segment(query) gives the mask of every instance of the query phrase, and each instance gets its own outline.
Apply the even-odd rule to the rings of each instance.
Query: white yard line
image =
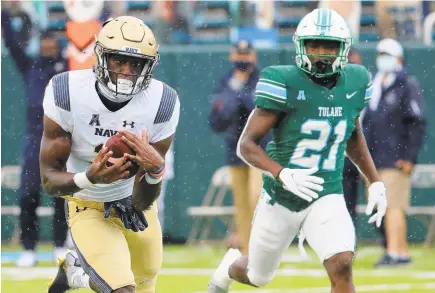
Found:
[[[25,280],[42,279],[46,279],[55,276],[58,270],[58,267],[49,267],[27,268],[17,268],[2,268],[1,270],[2,280]]]
[[[405,283],[401,284],[396,284],[374,285],[367,285],[357,286],[358,292],[371,292],[375,290],[378,291],[386,291],[390,292],[394,291],[425,290],[432,291],[432,293],[435,288],[435,283],[414,284]],[[322,293],[330,291],[330,287],[316,287],[314,288],[291,288],[285,289],[281,288],[271,289],[262,289],[246,290],[230,291],[230,293],[293,293]],[[208,293],[205,291],[200,291],[194,293]]]
[[[1,273],[3,280],[21,280],[44,279],[48,279],[54,276],[57,272],[57,267],[40,267],[36,268],[2,268]],[[428,283],[412,284],[408,283],[396,284],[370,285],[362,285],[357,287],[358,292],[370,292],[375,291],[395,292],[415,290],[435,292],[435,282]],[[414,277],[414,278],[435,279],[435,271],[396,271],[392,270],[388,271],[355,270],[353,275],[370,277],[379,276]],[[314,288],[295,288],[263,289],[247,290],[231,291],[231,293],[320,293],[329,292],[330,287],[316,287]],[[169,275],[190,276],[194,275],[201,276],[209,276],[213,273],[214,269],[184,268],[176,268],[172,269],[162,269],[160,275]],[[277,276],[299,276],[322,277],[326,276],[322,270],[298,269],[289,269],[283,270],[281,269],[277,271]],[[202,291],[194,293],[206,293],[206,291]]]
[[[8,267],[1,269],[2,280],[25,280],[49,278],[54,276],[57,272],[57,267],[20,268]],[[430,280],[435,280],[435,271],[411,270],[407,269],[405,270],[356,270],[352,273],[357,277],[407,277]],[[211,276],[215,269],[195,268],[165,268],[160,271],[160,275],[171,275],[186,276],[190,275],[203,276]],[[326,277],[325,271],[318,269],[295,269],[279,269],[276,273],[277,276],[290,276],[313,277],[319,278]]]
[[[383,252],[383,248],[379,247],[363,247],[356,250],[356,259],[363,258],[370,256],[374,256],[378,255],[379,257],[381,256]]]
[[[413,270],[395,270],[393,269],[387,270],[354,270],[352,275],[359,277],[406,277],[428,279],[435,279],[435,271]],[[276,273],[277,276],[293,276],[326,277],[327,275],[325,271],[320,269],[303,269],[292,268],[288,269],[278,269]],[[204,275],[211,276],[215,269],[206,269],[184,268],[166,268],[161,270],[160,274],[165,275]]]

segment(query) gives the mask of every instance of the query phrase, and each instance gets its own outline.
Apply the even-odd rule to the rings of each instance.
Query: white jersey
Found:
[[[53,77],[46,89],[43,105],[44,109],[44,114],[54,121],[66,131],[70,133],[72,138],[72,144],[71,153],[67,162],[67,171],[74,173],[86,171],[97,155],[99,149],[109,137],[116,134],[118,130],[126,129],[140,136],[142,128],[149,132],[149,139],[152,144],[174,135],[179,119],[180,106],[177,94],[173,89],[158,80],[152,79],[147,89],[135,95],[126,106],[114,112],[107,109],[101,101],[96,89],[97,82],[92,69],[65,72]],[[105,202],[122,199],[131,195],[133,190],[134,178],[122,179],[110,184],[96,184],[90,188],[79,191],[73,195],[86,200]]]

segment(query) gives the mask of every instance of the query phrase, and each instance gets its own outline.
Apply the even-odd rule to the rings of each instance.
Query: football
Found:
[[[134,150],[129,147],[122,139],[122,135],[116,134],[118,135],[111,136],[106,142],[104,146],[108,148],[108,150],[113,152],[113,154],[111,158],[110,158],[108,162],[108,166],[112,165],[115,161],[115,160],[123,157],[124,153],[135,155],[135,154]],[[130,178],[136,174],[138,170],[139,166],[136,163],[132,162],[132,166],[128,169],[130,173],[128,178]]]

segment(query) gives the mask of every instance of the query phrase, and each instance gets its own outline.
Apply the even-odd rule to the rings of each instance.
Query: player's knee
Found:
[[[135,288],[132,286],[126,286],[128,287],[123,287],[115,290],[111,293],[135,293]]]
[[[257,287],[263,287],[267,285],[271,282],[273,278],[273,274],[260,274],[255,272],[251,270],[249,270],[247,274],[249,280],[251,284]]]
[[[353,253],[349,252],[344,252],[335,255],[325,261],[325,265],[332,280],[333,281],[350,282],[352,278],[352,265]]]
[[[352,267],[351,263],[345,262],[341,262],[343,263],[338,263],[335,272],[335,274],[338,279],[345,281],[350,281],[352,274]]]

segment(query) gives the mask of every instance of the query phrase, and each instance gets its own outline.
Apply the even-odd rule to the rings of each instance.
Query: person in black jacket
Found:
[[[388,205],[385,217],[385,229],[387,245],[386,253],[375,266],[386,266],[407,264],[411,262],[408,254],[406,216],[405,211],[410,203],[410,193],[411,189],[410,176],[417,161],[418,155],[425,136],[425,110],[423,94],[415,77],[408,73],[403,65],[403,48],[398,42],[392,39],[383,39],[377,46],[377,57],[376,61],[378,72],[373,79],[373,94],[362,118],[364,131],[368,146],[382,181],[386,184]]]
[[[58,43],[53,35],[49,32],[42,32],[41,36],[39,57],[33,58],[28,57],[25,52],[25,41],[20,40],[20,36],[14,31],[11,23],[13,17],[7,10],[2,9],[2,15],[1,24],[3,32],[3,37],[6,46],[24,80],[26,99],[27,124],[25,138],[25,146],[23,152],[23,158],[21,180],[21,185],[19,189],[19,203],[21,210],[20,218],[21,242],[25,250],[17,262],[17,266],[28,267],[36,264],[35,248],[39,237],[39,226],[36,210],[39,205],[41,193],[40,189],[39,152],[43,128],[43,109],[42,104],[45,88],[49,81],[54,75],[67,70],[66,60],[62,57]],[[54,199],[55,212],[53,222],[54,231],[53,235],[55,247],[53,254],[54,261],[65,251],[64,246],[68,229],[65,218],[64,207],[64,200],[58,197]]]
[[[254,107],[255,88],[259,78],[259,70],[256,65],[256,53],[252,44],[243,39],[233,46],[230,55],[230,60],[233,64],[233,68],[222,77],[217,88],[211,97],[212,103],[212,108],[208,119],[211,127],[215,132],[224,134],[227,147],[227,165],[230,166],[230,174],[232,183],[233,199],[236,210],[235,218],[237,235],[237,242],[243,254],[247,254],[253,214],[259,195],[261,191],[262,181],[261,172],[248,166],[241,160],[237,157],[237,143],[249,116]],[[271,136],[261,141],[260,145],[264,148]]]

